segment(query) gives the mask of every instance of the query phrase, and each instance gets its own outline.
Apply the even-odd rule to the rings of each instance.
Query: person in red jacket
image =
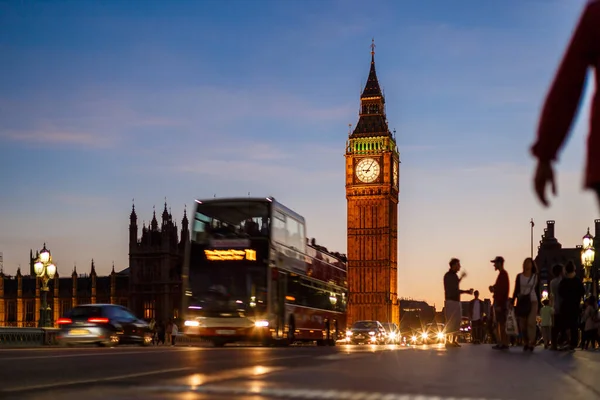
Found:
[[[549,205],[546,195],[546,188],[549,184],[555,196],[557,192],[552,162],[556,160],[557,154],[568,135],[574,118],[578,110],[586,80],[587,74],[591,66],[595,71],[596,84],[600,85],[600,0],[590,0],[585,8],[573,35],[543,106],[537,134],[537,140],[531,150],[538,161],[534,179],[534,185],[537,196],[544,206]],[[592,102],[590,129],[587,152],[587,165],[585,181],[585,187],[596,191],[600,206],[600,95],[595,93]]]

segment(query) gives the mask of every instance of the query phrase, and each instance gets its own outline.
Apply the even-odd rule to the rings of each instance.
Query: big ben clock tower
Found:
[[[385,111],[385,100],[377,78],[374,59],[374,42],[371,46],[371,63],[368,79],[360,100],[361,104],[358,123],[347,141],[346,154],[347,239],[349,296],[348,311],[348,324],[360,320],[375,320],[399,323],[399,307],[397,291],[398,280],[397,265],[397,225],[399,182],[399,154],[394,137],[388,127]]]

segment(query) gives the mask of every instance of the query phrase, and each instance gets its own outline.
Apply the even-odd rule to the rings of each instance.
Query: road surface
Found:
[[[461,349],[447,349],[436,346],[424,346],[412,348],[389,346],[294,347],[286,348],[237,347],[223,348],[168,346],[152,347],[0,349],[0,399],[90,399],[319,399],[421,400],[468,399],[511,400],[554,399],[587,400],[600,398],[600,353],[556,353],[537,348],[533,354],[514,349],[507,353],[495,352],[487,346],[464,345]]]

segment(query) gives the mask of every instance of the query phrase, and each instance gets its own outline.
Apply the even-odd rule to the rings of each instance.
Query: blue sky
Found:
[[[127,266],[127,229],[132,197],[141,220],[150,221],[154,204],[161,211],[165,196],[178,221],[195,197],[272,195],[307,218],[308,234],[332,249],[346,251],[346,213],[343,157],[349,124],[357,123],[360,93],[368,75],[371,37],[375,37],[377,74],[386,96],[389,124],[396,129],[402,162],[399,219],[400,294],[441,302],[441,277],[451,256],[462,258],[471,286],[484,290],[495,277],[488,260],[499,254],[504,255],[513,276],[529,252],[529,218],[536,218],[536,242],[547,219],[556,219],[558,239],[566,246],[575,246],[599,213],[591,195],[582,191],[582,161],[588,114],[584,111],[559,164],[559,197],[547,211],[534,201],[530,184],[533,162],[527,151],[533,139],[540,106],[584,0],[433,1],[345,1],[39,1],[0,1],[0,245],[7,274],[26,264],[29,250],[48,242],[63,276],[77,263],[79,272],[87,272],[92,257],[100,273]]]

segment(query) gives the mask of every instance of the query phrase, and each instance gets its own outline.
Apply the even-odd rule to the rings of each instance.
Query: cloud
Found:
[[[299,145],[293,151],[289,151],[273,144],[256,142],[252,144],[241,143],[234,148],[216,148],[204,157],[183,156],[175,160],[166,161],[166,165],[155,166],[159,170],[168,170],[177,174],[202,176],[208,179],[216,179],[225,184],[229,182],[252,182],[268,186],[280,186],[314,184],[325,182],[329,183],[337,181],[343,182],[343,150],[324,146],[318,150],[310,145]],[[145,168],[143,173],[152,174],[156,173]]]
[[[30,143],[41,144],[74,145],[91,148],[107,148],[112,147],[116,141],[114,137],[109,136],[84,132],[52,131],[39,130],[35,131],[5,132],[0,132],[0,137],[10,140]]]
[[[243,89],[228,90],[217,86],[200,86],[193,88],[165,89],[141,89],[89,88],[66,94],[49,101],[43,96],[37,96],[30,101],[12,102],[3,100],[0,121],[0,137],[8,140],[32,143],[38,142],[75,145],[90,148],[106,148],[113,147],[125,140],[144,146],[147,141],[139,141],[156,134],[163,137],[166,132],[171,136],[186,135],[203,136],[207,140],[225,133],[237,138],[248,135],[239,129],[248,124],[295,124],[308,121],[315,124],[342,120],[353,112],[356,104],[326,104],[314,98],[304,98],[263,87],[251,87]],[[252,153],[259,157],[277,158],[282,156],[255,148]]]

